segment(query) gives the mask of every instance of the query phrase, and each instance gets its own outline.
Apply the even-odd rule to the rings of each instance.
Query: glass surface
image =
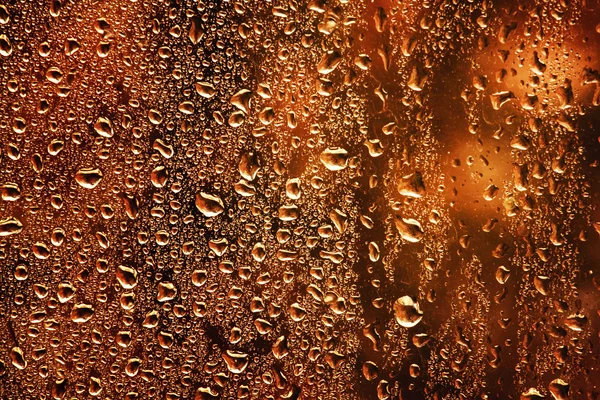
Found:
[[[418,0],[0,0],[0,399],[439,399],[598,399],[599,387],[600,269],[600,5],[597,0]]]

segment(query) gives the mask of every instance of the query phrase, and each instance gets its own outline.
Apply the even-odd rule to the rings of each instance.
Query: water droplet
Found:
[[[331,171],[337,171],[345,169],[347,167],[348,159],[348,153],[345,149],[339,148],[327,148],[322,152],[320,156],[320,160],[325,167]]]
[[[76,182],[82,187],[88,189],[94,189],[99,184],[103,177],[102,172],[97,168],[83,168],[78,171],[75,176]]]
[[[220,215],[224,210],[224,204],[220,198],[207,193],[201,192],[196,194],[195,200],[195,204],[198,210],[206,217],[214,217]]]
[[[407,328],[411,328],[417,325],[421,321],[423,314],[419,308],[419,304],[415,301],[409,296],[403,296],[396,300],[394,304],[394,315],[397,322],[403,327]]]

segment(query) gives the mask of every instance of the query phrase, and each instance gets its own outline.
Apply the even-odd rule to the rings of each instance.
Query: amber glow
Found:
[[[599,203],[599,88],[600,8],[592,1],[568,1],[219,0],[0,1],[0,398],[5,399],[437,399],[597,399],[598,392],[600,216]]]

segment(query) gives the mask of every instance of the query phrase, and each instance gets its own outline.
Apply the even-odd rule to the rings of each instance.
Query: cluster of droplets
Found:
[[[0,210],[0,283],[6,288],[0,298],[0,395],[62,399],[79,397],[197,399],[289,398],[448,399],[485,398],[566,399],[575,392],[592,396],[595,373],[584,368],[591,363],[593,299],[581,300],[579,286],[594,275],[583,267],[582,245],[598,239],[592,217],[593,186],[585,164],[594,154],[583,148],[596,121],[580,123],[600,101],[595,60],[582,57],[568,28],[581,22],[587,5],[562,1],[510,6],[486,1],[397,2],[381,1],[164,1],[122,0],[105,2],[50,0],[40,6],[24,0],[0,5],[0,83],[2,87]]]

